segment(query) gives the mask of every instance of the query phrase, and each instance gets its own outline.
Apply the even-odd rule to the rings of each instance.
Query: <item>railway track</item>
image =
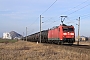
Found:
[[[69,47],[80,48],[86,49],[90,49],[90,45],[82,45],[72,44],[74,45],[66,44],[61,45],[55,44],[51,44],[43,43],[44,47],[45,45],[48,46],[48,45],[52,46],[56,45],[57,46],[64,46]]]
[[[44,43],[43,46],[47,46],[52,47],[55,49],[64,50],[71,51],[79,53],[90,54],[90,45],[75,45],[77,44],[72,45],[66,44],[62,45],[54,44],[48,44]]]
[[[82,48],[89,49],[90,49],[90,45],[77,45],[75,44],[70,47]]]

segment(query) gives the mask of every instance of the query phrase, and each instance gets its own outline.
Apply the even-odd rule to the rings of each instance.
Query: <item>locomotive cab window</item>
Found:
[[[72,28],[67,27],[63,27],[63,31],[67,31],[65,32],[70,31],[74,31],[74,29]]]

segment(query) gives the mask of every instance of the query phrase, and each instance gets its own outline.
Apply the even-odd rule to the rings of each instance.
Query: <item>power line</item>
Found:
[[[81,16],[80,17],[90,16],[90,14],[86,14]]]
[[[79,4],[76,6],[62,13],[62,14],[67,12],[78,7],[83,4],[87,2],[89,0],[87,0],[85,1],[80,4]]]
[[[79,4],[76,6],[62,13],[61,14],[65,13],[71,10],[76,8],[81,5],[87,2],[89,0],[87,0],[85,1],[80,4]],[[45,21],[43,22],[45,22],[49,20],[53,18],[51,18]],[[77,11],[73,12],[72,13],[72,14],[76,12]],[[70,14],[71,14],[71,13],[70,12]]]
[[[55,0],[53,4],[42,13],[41,15],[45,13],[47,11],[58,1],[56,0]]]
[[[79,6],[87,2],[89,0],[86,0],[86,1],[74,7],[73,8],[66,11],[67,12],[78,7]],[[85,6],[80,8],[73,12],[68,15],[70,15],[86,7],[90,5],[90,4],[89,4]],[[56,2],[58,0],[54,0],[56,1],[48,8],[44,11],[41,15],[48,11]],[[47,21],[46,19],[45,23]],[[36,21],[35,19],[35,21],[34,24]],[[50,19],[52,19],[51,17]],[[65,13],[65,12],[64,11],[64,13]],[[49,19],[48,18],[48,20],[49,20]],[[52,23],[53,23],[53,22],[52,21]],[[32,24],[33,24],[33,23],[32,22]]]
[[[70,15],[84,8],[85,8],[90,5],[90,4],[88,4],[84,6],[71,13],[67,15]],[[80,5],[88,1],[89,0],[86,0],[86,1],[80,4]],[[77,6],[79,6],[78,4]],[[76,8],[75,6],[74,8]]]
[[[84,5],[86,6],[80,8],[73,12],[68,15],[70,15],[84,8],[85,8],[90,5],[89,3],[88,5]]]
[[[81,17],[83,18],[81,19],[90,18],[89,16],[90,16],[90,15],[86,15],[87,16]]]
[[[90,5],[90,4],[88,4],[84,6],[71,13],[68,15],[70,15],[84,8],[85,8]],[[87,2],[89,0],[86,0],[86,1],[80,4],[75,7],[74,7],[71,9],[69,10],[71,10],[78,7],[79,6]],[[66,12],[69,11],[68,9]],[[83,15],[86,16],[88,15]],[[65,13],[65,12],[64,11],[64,13]],[[75,19],[74,18],[74,20],[75,20]]]
[[[51,4],[50,7],[45,10],[41,15],[48,11],[57,1],[58,0],[55,0],[54,3]],[[30,26],[34,24],[39,17],[30,25]]]
[[[46,27],[52,24],[53,26],[53,24],[58,22],[54,21],[56,20],[50,22],[50,23],[43,26],[43,27],[47,26]]]
[[[58,0],[55,0],[53,4],[52,2],[52,5],[44,11],[41,15],[48,11],[57,1]],[[75,8],[87,2],[89,0],[87,0],[85,1],[80,4],[76,6],[71,9],[67,10],[66,12]],[[88,5],[85,6],[69,14],[70,15],[84,8],[88,6]],[[49,20],[48,18],[47,22]],[[51,17],[50,19],[52,19]],[[89,5],[90,5],[90,4],[89,3]],[[65,13],[65,12],[64,11],[64,13]],[[35,19],[35,21],[36,21],[36,20]],[[45,20],[45,22],[46,22],[46,21]],[[33,24],[33,23],[32,22],[32,24]]]
[[[35,20],[30,26],[34,24],[35,23],[38,18],[39,20],[39,17],[35,19]]]

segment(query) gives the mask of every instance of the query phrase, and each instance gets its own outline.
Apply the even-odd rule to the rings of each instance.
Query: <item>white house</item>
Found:
[[[6,33],[8,32],[4,33],[3,34],[3,39],[12,39],[12,36],[11,38],[10,33]]]

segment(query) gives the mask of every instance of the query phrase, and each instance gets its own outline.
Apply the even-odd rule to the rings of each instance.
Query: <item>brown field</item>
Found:
[[[38,44],[35,42],[31,42],[21,41],[17,41],[19,42],[11,43],[6,43],[8,44],[4,43],[0,43],[0,60],[90,60],[90,49],[80,48],[73,47],[67,46],[56,45],[50,44],[44,44],[40,43]]]

